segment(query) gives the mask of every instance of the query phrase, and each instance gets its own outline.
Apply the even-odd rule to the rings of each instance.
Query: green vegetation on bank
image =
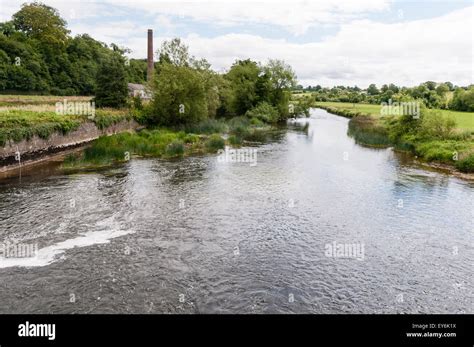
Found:
[[[31,111],[19,109],[8,110],[0,111],[0,145],[3,146],[9,141],[18,142],[30,139],[35,135],[43,139],[48,139],[51,134],[55,132],[66,134],[77,129],[83,123],[88,122],[92,122],[100,129],[104,129],[112,125],[125,120],[131,120],[133,118],[129,110],[125,109],[121,110],[113,109],[103,109],[97,110],[94,116],[90,118],[86,115],[59,115],[55,112],[51,111]]]
[[[358,143],[371,146],[393,146],[399,150],[409,151],[428,162],[437,162],[454,166],[462,172],[474,172],[474,113],[451,112],[444,110],[433,110],[422,106],[420,117],[416,118],[408,115],[394,116],[380,116],[380,106],[344,103],[317,103],[316,105],[327,110],[332,113],[351,118],[349,123],[348,134],[353,137]]]
[[[381,112],[382,106],[379,104],[352,103],[336,102],[315,102],[313,106],[323,108],[330,112],[351,118],[355,115],[362,114],[369,115],[376,118],[381,116]],[[456,122],[456,126],[460,129],[474,131],[474,112],[463,112],[448,110],[440,110],[439,111],[443,116],[452,116]]]
[[[104,166],[116,163],[123,163],[135,156],[142,157],[155,157],[168,159],[172,158],[209,153],[214,153],[228,145],[238,147],[247,142],[264,142],[271,128],[264,125],[255,126],[246,118],[241,117],[228,120],[210,122],[206,121],[192,129],[183,130],[168,128],[145,129],[135,133],[123,133],[111,136],[103,136],[95,141],[81,153],[72,154],[67,157],[64,163],[65,168],[82,168]],[[223,137],[222,133],[229,135],[226,141]]]

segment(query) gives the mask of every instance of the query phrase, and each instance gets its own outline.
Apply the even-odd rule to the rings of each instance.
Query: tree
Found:
[[[153,115],[152,122],[161,125],[178,125],[194,123],[204,119],[208,116],[208,109],[206,89],[205,83],[201,74],[196,70],[188,66],[178,66],[167,62],[163,62],[153,79],[152,86],[153,95],[152,106]]]
[[[66,21],[60,17],[59,13],[56,9],[38,2],[34,2],[29,4],[24,4],[20,10],[12,16],[14,25],[16,29],[24,33],[29,37],[36,39],[43,43],[54,45],[64,45],[67,40],[69,32],[66,28]]]
[[[164,41],[161,46],[156,52],[159,57],[159,63],[169,63],[176,66],[189,66],[193,57],[191,57],[189,53],[188,46],[183,43],[179,38],[175,38],[170,41]]]
[[[249,110],[256,106],[259,100],[257,92],[257,84],[261,70],[257,63],[248,59],[246,60],[238,60],[234,63],[224,78],[229,82],[226,86],[230,89],[224,94],[228,97],[223,102],[225,109],[225,113],[235,116],[244,114]]]
[[[379,94],[379,91],[375,84],[370,84],[368,88],[367,89],[367,93],[370,95],[375,95]]]
[[[435,90],[436,86],[436,82],[432,81],[428,81],[423,84],[426,86],[431,92],[431,90]]]
[[[264,72],[268,75],[271,87],[271,103],[277,108],[280,115],[280,120],[285,120],[290,116],[289,107],[290,95],[290,91],[296,84],[296,75],[290,65],[281,60],[270,60],[264,68]]]
[[[99,107],[122,107],[126,105],[128,91],[124,66],[124,60],[119,54],[114,54],[109,58],[103,60],[100,66],[97,74],[96,83],[95,104]]]
[[[450,103],[449,107],[454,110],[471,112],[474,111],[474,87],[470,87],[467,91],[462,88],[455,89],[454,93],[453,98]]]
[[[290,65],[286,63],[282,60],[276,60],[270,59],[268,63],[264,68],[264,72],[268,74],[271,83],[274,90],[289,90],[296,85],[296,76],[293,70]]]

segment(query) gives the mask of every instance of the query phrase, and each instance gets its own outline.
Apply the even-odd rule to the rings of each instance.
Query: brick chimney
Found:
[[[154,66],[153,55],[153,31],[152,29],[148,29],[148,40],[147,67],[147,81],[151,81],[151,80],[153,73]]]

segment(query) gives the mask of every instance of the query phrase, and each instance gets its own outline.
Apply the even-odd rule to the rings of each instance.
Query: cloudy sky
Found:
[[[280,58],[291,64],[296,71],[300,83],[304,85],[357,85],[364,88],[371,83],[381,84],[392,82],[401,85],[411,86],[427,80],[450,81],[459,85],[473,84],[474,62],[474,4],[472,0],[414,0],[350,0],[292,1],[270,0],[244,1],[226,0],[212,1],[190,0],[184,1],[136,0],[43,0],[43,2],[58,9],[67,22],[72,34],[87,33],[101,41],[127,47],[132,50],[131,57],[146,58],[146,32],[149,27],[155,31],[154,44],[156,49],[163,40],[179,36],[188,44],[193,55],[206,58],[216,71],[225,71],[235,59],[250,58],[263,62],[270,58]],[[0,21],[9,20],[25,0],[0,0]]]

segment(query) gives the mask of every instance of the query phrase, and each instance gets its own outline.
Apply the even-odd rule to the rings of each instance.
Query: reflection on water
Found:
[[[0,243],[36,244],[39,250],[35,258],[0,258],[0,313],[73,313],[153,313],[158,312],[221,313],[332,313],[351,312],[382,313],[387,312],[472,313],[473,213],[473,183],[418,168],[389,149],[372,149],[359,146],[346,136],[347,120],[315,109],[310,119],[293,122],[276,134],[270,143],[258,146],[258,164],[218,162],[216,156],[193,157],[175,161],[154,159],[138,160],[99,172],[64,175],[55,167],[41,175],[22,174],[22,179],[12,178],[0,182]],[[363,256],[358,259],[346,254],[327,256],[327,245],[363,245]]]

